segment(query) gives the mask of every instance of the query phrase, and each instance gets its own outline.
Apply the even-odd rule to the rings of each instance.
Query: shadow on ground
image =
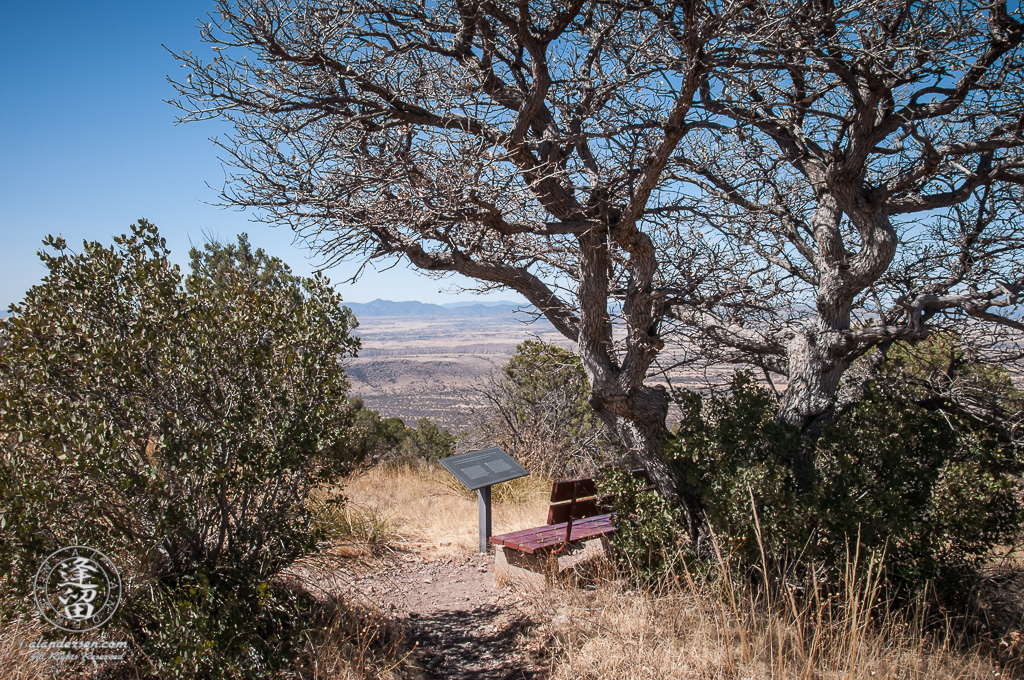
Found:
[[[516,646],[517,636],[530,626],[529,618],[493,605],[481,605],[470,609],[437,611],[408,619],[406,626],[408,643],[416,645],[414,654],[430,678],[464,678],[468,680],[530,680],[539,677],[534,669],[525,661]]]

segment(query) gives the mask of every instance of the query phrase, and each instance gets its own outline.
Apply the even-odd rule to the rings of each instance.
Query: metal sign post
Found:
[[[491,504],[491,485],[478,489],[479,535],[479,547],[481,553],[486,553],[488,540],[492,533]]]
[[[491,485],[529,475],[528,472],[499,447],[491,447],[479,451],[475,451],[443,459],[438,461],[467,488],[478,491],[478,500],[480,543],[480,552],[485,554],[492,529],[491,516]]]

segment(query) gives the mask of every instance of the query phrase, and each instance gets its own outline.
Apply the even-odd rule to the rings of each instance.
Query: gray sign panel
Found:
[[[438,461],[463,484],[471,491],[528,475],[528,472],[499,447],[490,448],[458,455]]]

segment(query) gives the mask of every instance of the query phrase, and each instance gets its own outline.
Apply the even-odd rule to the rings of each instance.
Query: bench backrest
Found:
[[[588,518],[608,512],[608,504],[614,499],[609,496],[598,497],[596,483],[591,477],[553,482],[547,524],[551,525]],[[650,480],[645,470],[637,469],[632,471],[633,476],[644,481],[650,486]]]

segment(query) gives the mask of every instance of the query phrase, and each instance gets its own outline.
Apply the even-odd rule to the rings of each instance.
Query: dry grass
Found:
[[[856,554],[851,560],[840,591],[827,597],[811,587],[803,599],[792,589],[769,596],[740,586],[723,566],[713,576],[698,579],[690,575],[668,581],[656,589],[630,589],[628,580],[610,573],[589,589],[557,588],[545,597],[547,626],[538,630],[535,646],[546,651],[551,671],[550,680],[593,679],[774,678],[800,680],[918,680],[987,679],[1020,676],[1001,668],[980,651],[965,651],[956,645],[957,636],[949,629],[927,632],[917,612],[892,612],[882,600],[876,560],[859,566]]]
[[[410,654],[401,629],[387,619],[375,608],[357,607],[338,598],[328,604],[333,611],[312,634],[306,653],[299,658],[300,671],[295,675],[302,680],[412,680],[422,675],[410,661]]]
[[[16,618],[10,621],[5,621],[0,629],[0,680],[41,680],[52,678],[57,665],[53,661],[33,659],[33,651],[28,648],[28,644],[48,635],[50,631],[37,622]]]
[[[336,549],[340,548],[350,556],[377,554],[390,548],[399,538],[395,532],[392,520],[393,513],[379,504],[359,505],[350,501],[341,487],[330,487],[315,490],[311,495],[307,504],[312,511],[316,525],[326,531],[328,537],[334,541]]]
[[[552,680],[589,678],[628,679],[736,678],[907,679],[998,678],[1002,671],[978,655],[959,653],[923,634],[917,624],[890,618],[874,626],[837,604],[796,613],[745,600],[734,608],[722,602],[710,588],[680,588],[658,594],[625,590],[620,582],[610,582],[592,592],[564,590],[550,594],[549,622],[540,645],[548,650]]]
[[[392,545],[416,551],[429,558],[438,558],[460,556],[479,548],[477,493],[467,491],[446,471],[437,464],[417,465],[382,465],[354,475],[345,482],[343,492],[348,499],[353,512],[371,524],[379,524],[382,519],[388,523]],[[549,481],[527,477],[495,486],[492,493],[492,522],[494,534],[499,534],[545,524],[551,485]]]

